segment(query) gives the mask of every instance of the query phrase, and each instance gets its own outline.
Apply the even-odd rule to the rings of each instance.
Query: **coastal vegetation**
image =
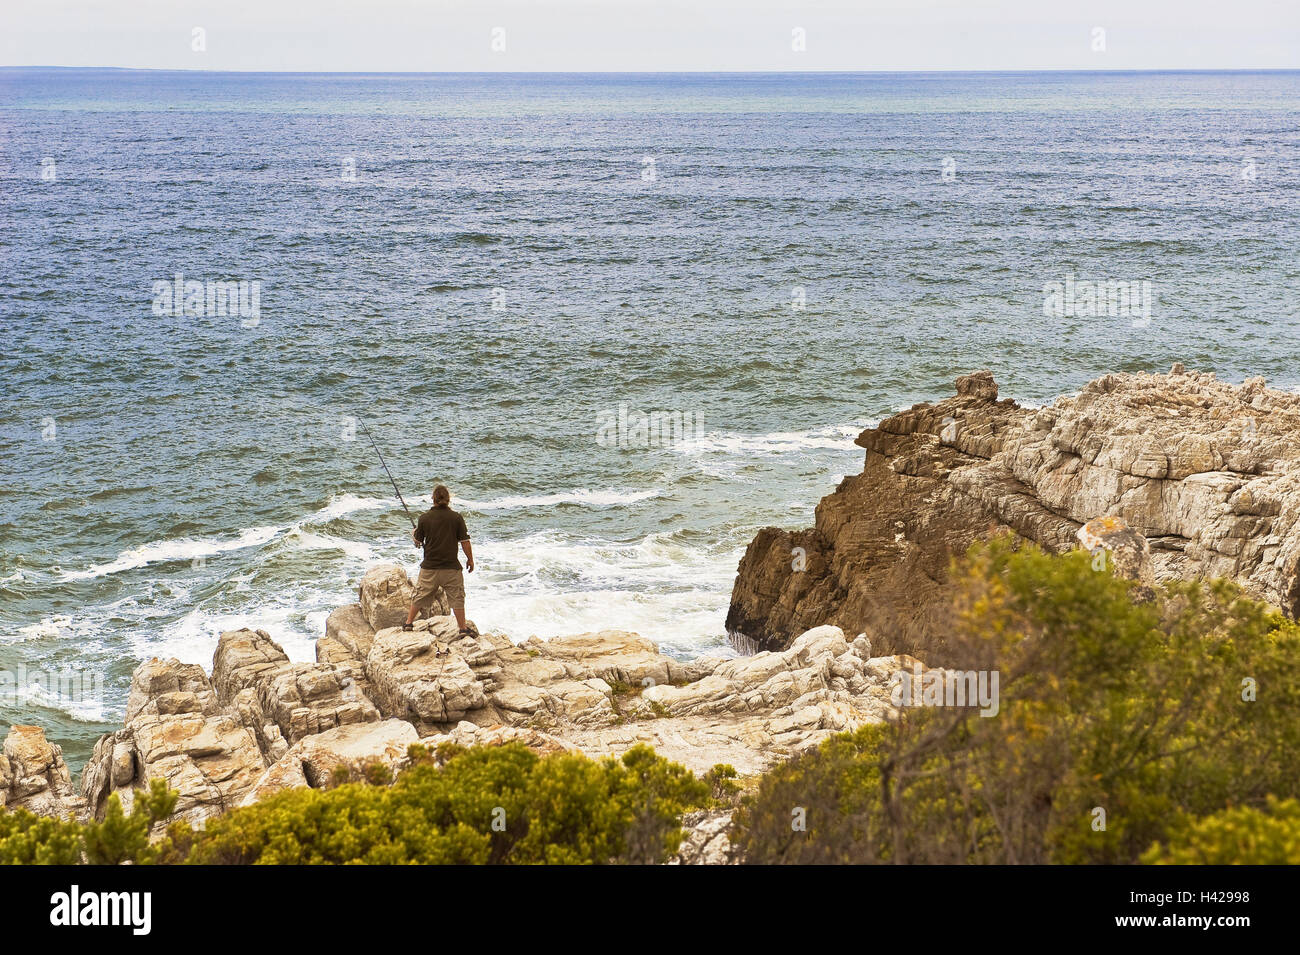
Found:
[[[411,747],[411,764],[394,777],[381,765],[355,779],[343,772],[328,787],[291,789],[207,821],[202,829],[174,820],[175,796],[159,781],[134,793],[129,814],[114,793],[101,820],[78,824],[19,811],[0,813],[0,863],[206,864],[335,863],[658,863],[670,859],[683,841],[682,816],[700,809],[733,808],[730,842],[749,863],[1300,863],[1300,769],[1291,757],[1300,745],[1300,689],[1290,677],[1300,653],[1300,627],[1230,582],[1170,582],[1151,589],[1112,574],[1084,551],[1055,556],[1007,537],[975,545],[953,568],[952,669],[999,672],[1000,702],[993,716],[974,706],[902,706],[896,718],[840,734],[760,775],[740,779],[734,768],[720,765],[701,777],[639,745],[618,758],[592,759],[572,751],[540,755],[523,745]]]
[[[0,863],[318,864],[513,864],[658,863],[672,855],[681,839],[680,817],[685,811],[708,805],[718,779],[702,780],[644,747],[635,747],[618,759],[595,760],[573,753],[536,754],[519,743],[473,748],[444,747],[437,753],[413,745],[412,764],[389,786],[382,779],[280,793],[256,804],[234,810],[196,830],[183,821],[173,822],[151,842],[150,827],[170,813],[176,797],[160,784],[136,797],[133,812],[125,814],[115,793],[103,821],[83,824],[40,817],[24,811],[0,814]]]
[[[1300,627],[1230,583],[1170,583],[1135,601],[1135,583],[1098,570],[1084,550],[1056,557],[1003,538],[975,546],[963,566],[955,570],[954,638],[961,667],[1000,670],[1001,706],[996,718],[983,718],[975,708],[906,707],[896,722],[866,726],[785,763],[762,778],[737,815],[733,836],[751,863],[1132,863],[1140,861],[1298,861],[1300,770],[1289,756],[1300,742],[1300,691],[1292,677],[1300,652]],[[1266,832],[1278,838],[1237,843],[1233,833]],[[792,830],[792,812],[807,821],[805,831]]]

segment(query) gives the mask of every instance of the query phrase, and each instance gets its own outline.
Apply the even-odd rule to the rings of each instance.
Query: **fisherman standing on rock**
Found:
[[[465,571],[473,573],[474,561],[469,534],[463,516],[450,508],[450,492],[444,485],[437,485],[432,494],[433,506],[421,515],[412,533],[415,545],[423,548],[424,554],[404,630],[411,630],[420,611],[428,609],[440,587],[446,595],[458,624],[461,637],[472,634],[466,623],[464,578],[457,553],[457,543],[463,549],[466,559]]]

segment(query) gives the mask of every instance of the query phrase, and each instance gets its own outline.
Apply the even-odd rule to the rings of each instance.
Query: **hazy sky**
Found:
[[[0,64],[251,70],[353,71],[1083,69],[1300,68],[1300,0],[732,0],[117,0],[5,0],[0,6]],[[796,28],[804,31],[806,49],[794,50]],[[204,49],[196,51],[195,28],[201,29]],[[1104,31],[1104,50],[1096,50],[1098,28]]]

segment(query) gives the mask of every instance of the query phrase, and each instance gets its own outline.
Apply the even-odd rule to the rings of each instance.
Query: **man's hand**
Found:
[[[418,535],[418,529],[413,527],[412,537],[414,544],[417,548],[422,546],[421,542]]]
[[[470,558],[467,560],[467,564],[466,568],[467,572],[472,573],[474,570],[475,565],[473,560],[474,559]]]

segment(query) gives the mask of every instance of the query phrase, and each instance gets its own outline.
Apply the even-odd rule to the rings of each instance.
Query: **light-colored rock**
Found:
[[[1150,586],[1155,583],[1149,543],[1146,538],[1129,527],[1123,518],[1110,516],[1091,520],[1082,526],[1077,535],[1081,547],[1093,554],[1095,559],[1105,557],[1098,569],[1111,569],[1117,575]]]
[[[611,683],[650,685],[669,683],[672,679],[670,659],[659,654],[657,646],[649,640],[625,631],[607,630],[556,638],[544,641],[534,638],[525,644],[525,648],[535,650],[549,661],[565,664],[568,675],[577,679],[599,678]]]
[[[1300,598],[1300,395],[1268,389],[1260,379],[1235,387],[1206,374],[1175,369],[1171,374],[1109,374],[1039,410],[996,399],[997,387],[987,371],[957,379],[957,395],[935,404],[920,403],[861,433],[856,443],[866,451],[863,473],[847,478],[817,507],[815,528],[794,533],[766,527],[752,541],[740,566],[726,624],[735,644],[745,650],[785,648],[801,631],[828,622],[868,636],[878,652],[918,652],[932,663],[942,663],[947,652],[948,561],[991,532],[1009,532],[1055,553],[1075,548],[1082,525],[1103,516],[1121,519],[1132,533],[1137,580],[1148,580],[1138,536],[1149,542],[1150,580],[1228,578],[1294,617]]]
[[[127,722],[146,712],[158,713],[159,699],[167,696],[167,701],[161,705],[169,712],[189,712],[214,713],[219,710],[219,704],[211,683],[201,667],[194,664],[182,664],[178,661],[153,658],[144,662],[133,672],[125,716]]]
[[[244,719],[254,730],[264,751],[272,748],[267,725],[272,723],[289,745],[307,736],[341,725],[379,720],[379,712],[364,691],[366,681],[361,663],[347,659],[342,662],[293,663],[265,631],[242,630],[222,633],[215,653],[213,671],[218,697],[223,704],[235,703]]]
[[[253,731],[232,707],[222,708],[215,690],[200,668],[174,660],[151,659],[142,663],[133,676],[127,721],[122,729],[99,739],[82,774],[81,789],[90,818],[102,818],[109,795],[116,793],[128,812],[136,789],[147,788],[151,780],[160,779],[176,790],[179,796],[175,816],[198,824],[236,805],[266,768],[266,760]]]
[[[24,809],[39,815],[66,817],[75,817],[83,811],[84,803],[73,787],[70,773],[62,755],[61,747],[48,741],[43,730],[36,726],[12,725],[4,740],[0,758],[0,806],[8,810]]]
[[[221,704],[228,704],[244,689],[257,686],[260,680],[281,671],[290,662],[287,653],[263,630],[242,629],[224,632],[220,635],[214,655],[212,682]]]
[[[179,661],[149,661],[138,669],[133,718],[122,730],[101,739],[83,777],[83,789],[96,816],[114,791],[129,805],[133,790],[159,777],[180,793],[177,816],[196,822],[289,788],[328,785],[340,765],[357,779],[375,762],[395,770],[405,765],[407,747],[418,739],[435,749],[441,741],[476,747],[518,741],[542,754],[564,750],[614,758],[643,743],[700,774],[723,762],[748,775],[817,744],[827,736],[886,718],[891,711],[888,682],[910,658],[870,658],[870,640],[825,625],[803,634],[785,651],[748,657],[718,656],[683,662],[659,653],[655,643],[628,632],[609,630],[517,645],[501,634],[460,633],[450,617],[421,620],[411,632],[389,627],[373,634],[362,670],[338,636],[322,636],[316,663],[292,663],[265,631],[245,630],[222,633],[214,658],[214,682]]]
[[[458,723],[447,733],[434,735],[420,741],[433,753],[441,743],[449,743],[468,748],[499,745],[516,742],[520,743],[536,753],[543,756],[558,752],[579,752],[577,747],[560,738],[530,727],[497,726],[484,727],[465,721]]]
[[[243,804],[248,805],[276,792],[303,786],[326,788],[336,781],[335,774],[340,768],[346,770],[349,782],[365,779],[371,766],[380,765],[394,775],[409,763],[408,748],[420,740],[416,730],[410,723],[398,719],[371,723],[343,725],[303,738],[262,775],[244,797]]]
[[[332,611],[326,621],[326,638],[336,641],[344,647],[352,658],[363,661],[368,653],[374,637],[375,630],[367,620],[360,604],[352,604]],[[403,611],[402,619],[398,624],[404,622],[406,611]]]
[[[371,695],[384,717],[408,720],[419,725],[457,722],[470,711],[486,707],[487,701],[483,688],[474,672],[461,656],[450,651],[447,643],[456,630],[454,623],[441,628],[404,631],[399,628],[382,629],[377,632],[366,660],[365,671],[371,685]]]
[[[405,569],[393,563],[372,568],[365,573],[359,586],[359,606],[365,622],[376,632],[388,628],[401,626],[407,620],[413,588]]]
[[[685,835],[677,853],[667,864],[672,865],[719,865],[738,864],[740,852],[731,844],[729,837],[733,810],[707,810],[686,814],[682,821]]]

